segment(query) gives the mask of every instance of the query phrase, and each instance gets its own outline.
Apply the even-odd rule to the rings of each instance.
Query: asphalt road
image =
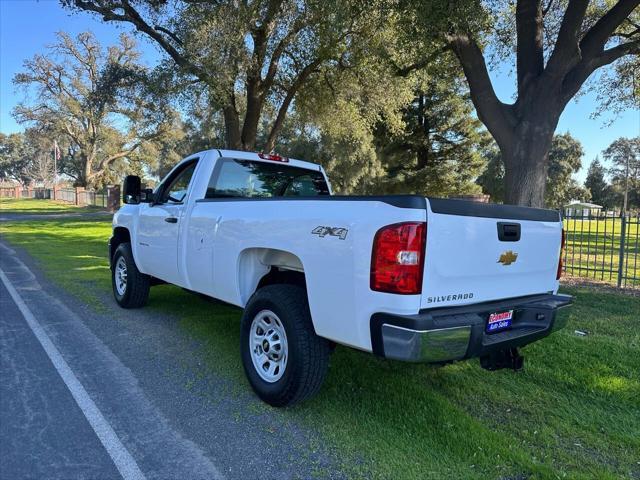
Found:
[[[73,298],[48,281],[38,270],[28,256],[0,242],[0,427],[0,479],[134,479],[234,479],[343,478],[336,452],[328,450],[320,437],[301,422],[295,411],[272,409],[259,402],[246,385],[238,385],[238,381],[208,372],[203,376],[201,346],[181,329],[175,318],[144,310],[130,311],[120,309],[108,298],[104,298],[109,312],[102,314]]]

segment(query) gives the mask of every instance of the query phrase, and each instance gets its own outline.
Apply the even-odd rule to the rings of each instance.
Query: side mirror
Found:
[[[140,201],[142,203],[154,203],[154,196],[153,189],[148,188],[141,190],[141,194]]]
[[[128,204],[139,204],[141,199],[141,181],[140,177],[133,175],[129,175],[125,177],[123,188],[123,203]]]

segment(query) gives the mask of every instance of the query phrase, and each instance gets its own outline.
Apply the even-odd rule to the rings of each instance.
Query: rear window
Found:
[[[278,163],[261,162],[246,160],[220,159],[220,165],[215,168],[209,183],[205,198],[216,198],[235,197],[258,198],[329,195],[329,190],[324,177],[321,172]]]

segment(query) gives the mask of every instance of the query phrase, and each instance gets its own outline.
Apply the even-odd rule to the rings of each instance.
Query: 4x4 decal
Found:
[[[313,229],[311,233],[317,235],[322,238],[328,235],[331,236],[336,236],[343,240],[345,239],[348,233],[348,229],[341,227],[318,226]]]

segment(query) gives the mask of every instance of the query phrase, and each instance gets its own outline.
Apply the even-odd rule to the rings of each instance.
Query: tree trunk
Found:
[[[223,107],[223,114],[225,126],[225,141],[227,149],[238,150],[242,150],[239,116],[235,106],[228,105]]]
[[[76,186],[85,187],[85,189],[88,185],[88,182],[92,172],[92,162],[93,158],[87,155],[81,154],[82,173],[78,178],[76,182]]]
[[[427,146],[423,146],[419,148],[418,147],[417,156],[417,169],[419,170],[427,167],[429,162],[429,151]]]
[[[247,109],[245,115],[244,123],[241,136],[242,148],[245,150],[250,151],[254,150],[257,136],[258,127],[260,120],[263,103],[263,97],[256,91],[257,87],[255,85],[251,85],[252,88],[247,87]]]
[[[505,203],[542,208],[544,204],[548,162],[548,154],[557,122],[557,117],[548,111],[543,115],[529,116],[521,120],[516,128],[508,145],[501,145],[500,147],[505,169]]]
[[[521,205],[535,207],[544,207],[545,187],[547,172],[547,155],[537,158],[530,155],[514,152],[512,155],[502,153],[505,165],[505,204]]]

